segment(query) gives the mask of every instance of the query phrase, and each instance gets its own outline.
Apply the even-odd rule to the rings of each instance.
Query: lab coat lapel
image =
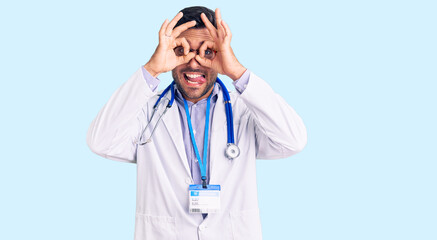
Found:
[[[185,150],[180,121],[182,121],[180,119],[178,107],[176,101],[175,101],[172,106],[163,117],[162,120],[164,124],[168,131],[170,138],[171,138],[174,145],[178,152],[179,156],[179,158],[182,162],[182,163],[186,170],[188,175],[191,176],[191,173],[189,168]]]
[[[223,99],[222,91],[220,91],[218,95],[217,101],[215,106],[213,115],[212,120],[212,129],[210,141],[210,165],[209,167],[210,171],[210,182],[213,184],[220,184],[218,176],[222,169],[221,163],[224,156],[224,152],[227,141],[226,122],[226,114]]]

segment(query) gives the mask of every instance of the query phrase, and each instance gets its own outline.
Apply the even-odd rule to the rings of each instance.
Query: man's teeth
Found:
[[[197,82],[192,82],[194,81],[186,80],[190,83],[193,84],[197,84]]]
[[[202,76],[203,75],[195,74],[187,74],[185,75],[189,78],[197,78]]]

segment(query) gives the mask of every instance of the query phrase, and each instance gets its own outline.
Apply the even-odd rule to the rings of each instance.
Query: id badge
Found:
[[[220,185],[207,185],[207,188],[205,188],[201,185],[190,185],[189,190],[189,213],[217,213],[220,209]]]

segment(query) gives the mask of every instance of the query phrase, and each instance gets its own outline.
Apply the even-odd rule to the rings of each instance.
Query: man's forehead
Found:
[[[187,41],[191,42],[196,41],[202,41],[200,42],[207,41],[213,41],[213,39],[210,34],[207,28],[198,28],[196,29],[190,29],[186,30],[179,35],[180,38],[183,37],[187,39]]]

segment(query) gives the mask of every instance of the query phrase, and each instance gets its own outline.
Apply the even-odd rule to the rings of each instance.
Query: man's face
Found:
[[[178,88],[181,92],[184,98],[192,102],[196,102],[209,96],[217,77],[217,72],[209,68],[201,66],[193,57],[188,63],[179,65],[172,70],[172,75]],[[181,33],[179,37],[180,38],[184,37],[190,46],[190,50],[198,50],[205,41],[214,41],[206,28],[201,28],[199,29],[189,29]]]

